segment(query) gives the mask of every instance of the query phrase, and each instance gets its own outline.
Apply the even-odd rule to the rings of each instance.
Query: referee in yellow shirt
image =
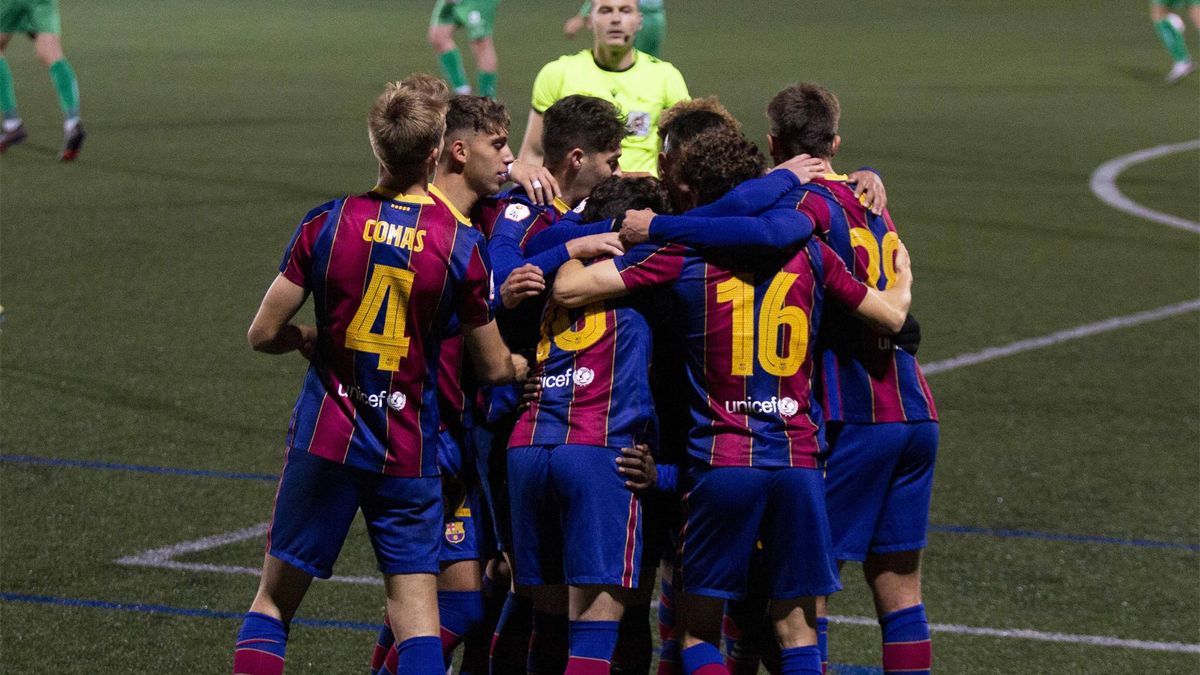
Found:
[[[643,19],[636,0],[597,0],[592,3],[591,23],[594,39],[592,49],[564,56],[544,66],[535,79],[530,114],[520,153],[520,160],[540,165],[542,161],[542,115],[554,102],[568,95],[579,94],[594,96],[613,102],[624,116],[630,135],[623,140],[620,167],[623,172],[657,174],[659,143],[657,129],[660,113],[678,102],[690,98],[684,78],[673,65],[633,48],[633,41]]]

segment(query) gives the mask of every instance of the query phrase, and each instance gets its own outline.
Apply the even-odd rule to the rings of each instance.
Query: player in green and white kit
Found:
[[[454,91],[459,94],[470,94],[471,90],[461,54],[453,38],[454,30],[459,27],[466,28],[475,58],[478,71],[478,95],[496,97],[498,59],[493,39],[495,14],[500,0],[437,0],[432,15],[428,35],[428,39],[438,55],[442,70]]]
[[[6,48],[14,33],[26,33],[33,38],[38,58],[47,66],[65,118],[64,127],[65,143],[58,157],[62,161],[72,161],[77,157],[85,136],[80,118],[78,82],[73,69],[63,54],[60,37],[61,23],[57,0],[0,0],[0,109],[3,113],[3,124],[0,136],[0,153],[25,140],[27,133],[18,112],[12,73],[4,56]]]
[[[638,0],[638,7],[643,17],[642,26],[635,38],[634,47],[640,51],[656,57],[661,57],[662,46],[665,40],[667,24],[664,4],[664,0]],[[591,0],[585,0],[582,5],[577,15],[568,20],[564,26],[564,33],[569,37],[573,37],[586,26],[591,12]]]
[[[1188,13],[1195,28],[1200,29],[1200,0],[1151,0],[1151,18],[1156,31],[1171,57],[1174,64],[1166,77],[1167,84],[1173,84],[1195,70],[1195,65],[1191,58],[1183,32],[1184,26],[1178,14]]]

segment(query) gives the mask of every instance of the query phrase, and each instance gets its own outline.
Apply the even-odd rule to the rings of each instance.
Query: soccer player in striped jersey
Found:
[[[379,163],[378,185],[369,192],[339,198],[310,211],[296,231],[247,335],[254,349],[273,354],[300,350],[311,362],[289,427],[287,456],[276,496],[260,585],[238,637],[232,672],[248,675],[282,674],[289,625],[313,577],[329,578],[355,513],[362,509],[386,588],[388,609],[403,673],[443,673],[436,590],[442,519],[437,442],[436,363],[451,317],[457,315],[479,378],[498,383],[514,378],[513,364],[491,315],[489,265],[482,235],[458,222],[449,208],[427,195],[427,178],[436,164],[445,126],[446,86],[430,76],[414,76],[398,84],[390,84],[372,107],[367,120],[372,148]],[[317,326],[295,324],[291,321],[311,292]]]
[[[915,357],[836,306],[830,306],[823,320],[817,390],[825,416],[830,452],[826,468],[827,507],[837,560],[860,561],[873,594],[883,636],[882,664],[885,672],[928,673],[932,665],[932,649],[920,584],[921,551],[925,547],[935,459],[938,445],[938,418],[931,392]],[[892,255],[902,243],[888,211],[876,216],[861,205],[848,185],[846,176],[835,173],[830,162],[840,147],[838,97],[820,85],[808,83],[787,87],[776,95],[768,107],[771,152],[779,158],[803,151],[823,160],[825,175],[807,184],[798,208],[812,220],[818,232],[860,281],[876,289],[889,289],[899,282]]]
[[[445,529],[441,545],[438,599],[443,656],[448,664],[457,645],[469,639],[468,650],[476,660],[466,672],[486,672],[486,642],[481,652],[479,629],[483,616],[481,560],[490,554],[491,526],[481,495],[472,434],[477,416],[475,401],[477,390],[473,368],[466,359],[465,339],[458,330],[458,317],[452,318],[451,336],[442,341],[438,370],[438,398],[441,423],[438,438],[438,457],[442,470]],[[513,159],[508,144],[509,116],[503,104],[482,96],[458,95],[450,99],[446,115],[446,130],[434,183],[429,186],[430,195],[447,208],[462,226],[475,227],[467,217],[481,197],[496,192],[506,180],[507,166]],[[396,652],[389,622],[384,623],[372,660],[372,672],[395,673]]]
[[[681,543],[684,666],[687,673],[726,673],[717,645],[724,600],[744,596],[750,556],[757,538],[762,537],[772,598],[772,619],[781,644],[784,669],[820,668],[815,629],[815,598],[839,588],[833,567],[819,463],[820,412],[811,396],[812,351],[826,294],[887,333],[901,328],[910,298],[911,270],[903,246],[896,253],[897,285],[884,291],[872,289],[852,278],[836,254],[817,240],[773,255],[703,255],[679,245],[641,245],[615,259],[586,267],[572,262],[560,269],[553,298],[570,308],[656,286],[669,286],[677,302],[687,350],[693,421],[689,442],[691,488],[685,499],[687,516]],[[719,129],[701,133],[682,151],[680,188],[694,206],[712,202],[734,184],[761,174],[764,160],[739,134]]]

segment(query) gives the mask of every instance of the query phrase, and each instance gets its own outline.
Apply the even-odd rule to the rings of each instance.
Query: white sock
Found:
[[[64,120],[64,133],[68,134],[72,133],[79,124],[80,124],[81,120],[79,117],[72,117]]]
[[[455,94],[464,95],[469,95],[472,91],[470,85],[464,85],[454,89]]]
[[[17,117],[18,118],[4,118],[2,126],[4,132],[11,132],[21,126],[22,122],[21,118]]]

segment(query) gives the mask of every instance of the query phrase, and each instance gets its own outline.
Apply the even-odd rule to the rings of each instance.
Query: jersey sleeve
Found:
[[[631,291],[640,288],[670,284],[680,277],[686,257],[689,251],[686,247],[672,244],[665,246],[647,243],[637,245],[622,255],[613,259],[617,269],[627,289]]]
[[[470,248],[463,286],[463,291],[456,309],[456,316],[461,324],[473,326],[484,326],[493,319],[492,306],[494,287],[491,266],[482,236]]]
[[[789,192],[801,185],[798,178],[791,171],[777,170],[760,177],[745,181],[732,189],[719,199],[711,203],[691,210],[690,215],[717,216],[746,215],[755,215],[773,207]]]
[[[860,281],[853,277],[842,260],[833,249],[823,242],[818,241],[822,265],[823,284],[830,296],[841,304],[851,309],[857,308],[862,302],[868,292],[868,287]]]
[[[672,65],[668,65],[668,73],[665,79],[664,86],[664,109],[668,108],[681,101],[690,100],[690,95],[685,81],[679,70]]]
[[[828,234],[830,228],[831,218],[829,201],[824,198],[817,192],[811,188],[805,188],[796,208],[810,218],[819,234],[823,236]]]
[[[518,202],[512,202],[500,213],[492,227],[492,233],[487,246],[488,255],[497,281],[502,284],[511,272],[525,263],[524,245],[528,233],[542,213],[525,204]]]
[[[285,251],[279,267],[279,272],[291,282],[310,290],[309,275],[315,242],[331,210],[331,204],[326,204],[309,212],[294,233]]]
[[[651,239],[657,242],[671,242],[699,249],[725,248],[781,250],[801,245],[813,235],[813,224],[808,216],[792,208],[776,208],[757,216],[700,217],[690,215],[672,216],[656,216],[651,223]]]
[[[539,72],[534,81],[531,105],[535,112],[542,114],[561,97],[565,76],[565,69],[561,59],[546,64]]]

